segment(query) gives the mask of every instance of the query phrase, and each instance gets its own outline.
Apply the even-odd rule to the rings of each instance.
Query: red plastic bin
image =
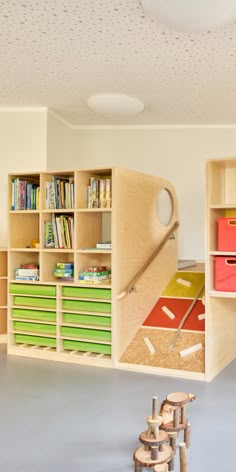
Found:
[[[219,291],[223,291],[236,292],[236,257],[217,256],[215,259],[215,290]]]
[[[218,250],[221,251],[228,251],[232,252],[236,251],[236,218],[218,218]]]

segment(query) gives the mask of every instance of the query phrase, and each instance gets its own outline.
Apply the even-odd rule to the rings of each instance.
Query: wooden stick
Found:
[[[180,472],[187,472],[187,461],[186,444],[183,442],[182,441],[179,445],[179,452],[180,468]]]
[[[205,284],[203,283],[198,292],[196,296],[180,322],[169,348],[170,348],[171,351],[173,349],[175,345],[181,329],[185,321],[191,312],[197,301],[200,295],[204,288]]]
[[[170,229],[163,238],[162,240],[153,253],[147,260],[144,264],[121,293],[117,295],[116,299],[121,299],[125,297],[130,291],[140,277],[155,258],[159,253],[161,250],[165,245],[171,236],[179,226],[179,222],[177,220],[172,226]]]

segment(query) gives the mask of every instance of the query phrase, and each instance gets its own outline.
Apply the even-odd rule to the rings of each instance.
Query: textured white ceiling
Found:
[[[145,16],[139,0],[6,0],[0,2],[0,106],[48,106],[74,125],[91,125],[108,124],[108,121],[98,116],[87,107],[86,100],[89,95],[99,92],[118,92],[130,94],[142,100],[146,109],[137,117],[125,124],[227,124],[236,123],[236,19],[226,26],[211,32],[201,33],[183,33],[170,30],[157,21]]]

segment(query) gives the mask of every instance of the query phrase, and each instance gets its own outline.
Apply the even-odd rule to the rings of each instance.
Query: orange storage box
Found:
[[[236,218],[219,218],[218,221],[218,250],[221,251],[228,251],[232,252],[236,251]]]
[[[215,290],[219,291],[223,291],[236,292],[236,257],[217,256],[215,259]]]

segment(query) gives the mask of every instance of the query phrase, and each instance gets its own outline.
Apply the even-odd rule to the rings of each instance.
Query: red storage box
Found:
[[[221,291],[225,291],[236,292],[236,257],[217,256],[215,259],[215,290]]]
[[[218,221],[218,250],[221,251],[229,251],[233,252],[236,251],[236,218],[219,218]]]

